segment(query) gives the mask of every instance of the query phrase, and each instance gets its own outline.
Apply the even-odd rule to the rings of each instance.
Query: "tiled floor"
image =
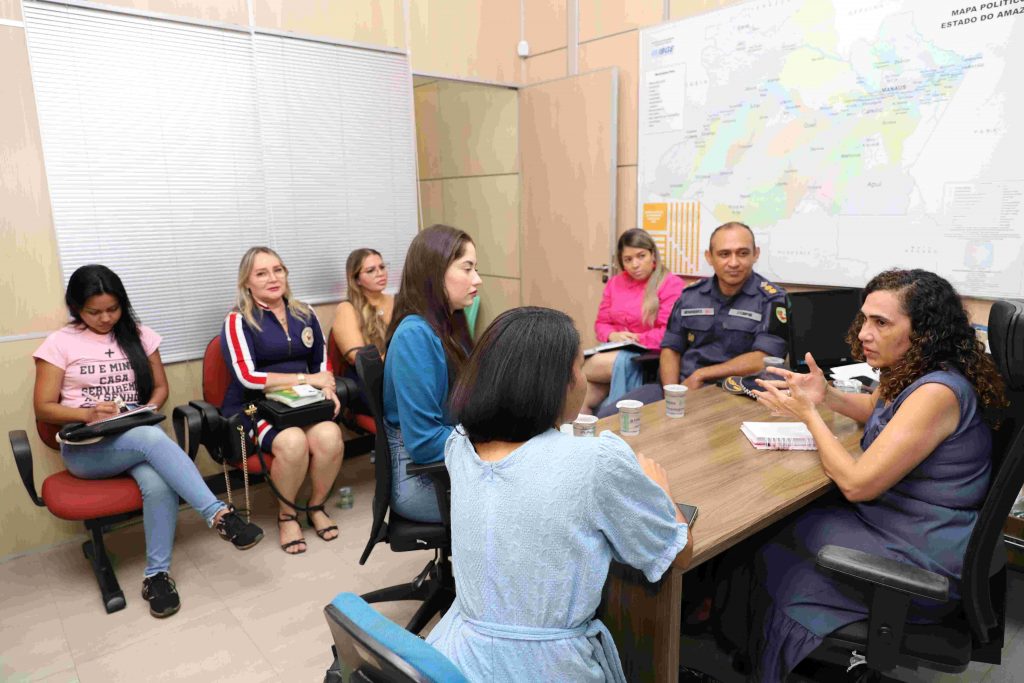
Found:
[[[368,456],[358,456],[345,463],[339,485],[351,485],[356,496],[353,510],[329,509],[341,529],[341,538],[326,544],[306,529],[308,552],[298,557],[288,557],[278,548],[272,494],[263,486],[254,489],[254,518],[268,535],[257,547],[241,553],[220,539],[188,508],[180,513],[172,573],[182,598],[181,612],[165,620],[153,619],[140,595],[145,540],[140,523],[108,534],[108,544],[127,603],[125,610],[109,615],[104,612],[95,580],[77,542],[0,564],[0,681],[93,682],[186,681],[321,681],[330,661],[331,638],[321,610],[341,590],[359,593],[413,579],[432,556],[430,552],[396,553],[378,545],[364,567],[357,564],[370,530],[373,473]],[[416,602],[380,604],[382,613],[404,624],[416,608]]]
[[[338,540],[324,544],[307,529],[308,552],[298,557],[288,557],[277,547],[272,494],[264,487],[255,488],[254,518],[268,534],[258,547],[241,553],[222,541],[190,509],[181,511],[172,572],[182,597],[181,612],[163,621],[152,618],[139,594],[144,563],[144,538],[139,524],[109,533],[108,545],[129,605],[111,616],[104,613],[95,581],[77,542],[0,564],[0,681],[43,681],[47,683],[167,681],[186,682],[243,681],[320,682],[330,661],[331,638],[321,611],[339,591],[363,592],[413,579],[431,557],[430,552],[393,553],[385,546],[377,547],[364,567],[357,564],[370,530],[373,473],[369,458],[361,455],[346,462],[339,484],[353,487],[356,506],[351,510],[330,509],[342,532]],[[1008,624],[1002,667],[974,666],[962,676],[941,676],[924,672],[900,672],[904,681],[1024,681],[1024,573],[1011,572]],[[683,662],[729,681],[738,680],[720,654],[707,642],[683,641]],[[416,609],[416,602],[379,604],[384,615],[404,624]]]

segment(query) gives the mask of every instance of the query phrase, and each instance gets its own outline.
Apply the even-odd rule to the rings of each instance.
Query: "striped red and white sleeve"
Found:
[[[240,312],[232,311],[226,318],[224,332],[231,361],[231,366],[236,378],[247,388],[252,389],[262,390],[268,381],[268,373],[257,371],[252,355],[244,324],[244,319]]]

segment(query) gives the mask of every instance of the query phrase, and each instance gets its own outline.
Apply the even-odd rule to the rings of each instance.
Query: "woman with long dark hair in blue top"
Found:
[[[478,273],[475,246],[468,233],[448,226],[434,225],[420,232],[410,244],[388,334],[383,383],[384,422],[392,456],[393,471],[391,507],[399,514],[414,521],[433,522],[441,520],[433,485],[427,476],[406,474],[408,462],[425,463],[443,460],[444,445],[453,427],[447,408],[449,391],[472,346],[464,311],[472,302],[482,281]]]

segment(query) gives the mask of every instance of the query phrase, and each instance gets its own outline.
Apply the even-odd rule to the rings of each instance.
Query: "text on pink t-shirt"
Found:
[[[69,325],[49,335],[32,356],[62,369],[64,373],[61,389],[60,404],[75,408],[90,407],[99,402],[110,401],[120,398],[126,403],[138,403],[138,397],[134,371],[124,353],[114,339],[113,333],[101,335],[81,326]],[[157,350],[162,338],[150,328],[140,324],[139,330],[142,346],[147,357]]]

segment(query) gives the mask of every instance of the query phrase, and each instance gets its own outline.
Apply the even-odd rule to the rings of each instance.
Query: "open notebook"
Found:
[[[757,450],[816,450],[816,444],[813,437],[804,423],[800,422],[742,422],[741,431]]]

